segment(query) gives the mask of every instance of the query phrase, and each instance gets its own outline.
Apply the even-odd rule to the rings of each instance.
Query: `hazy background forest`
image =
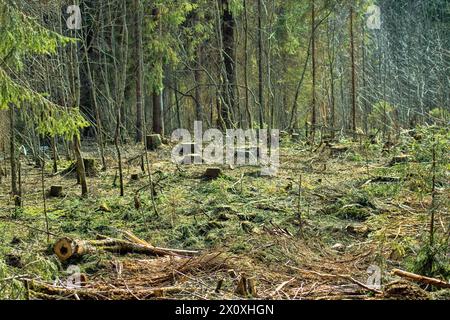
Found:
[[[138,0],[24,1],[0,0],[0,227],[4,228],[0,253],[0,286],[5,290],[2,298],[74,298],[95,298],[147,298],[159,295],[154,289],[142,288],[142,270],[171,268],[205,280],[194,296],[182,285],[193,281],[161,274],[153,287],[168,287],[167,296],[199,298],[261,297],[278,299],[399,297],[448,299],[449,257],[448,173],[450,104],[450,4],[449,0]],[[181,167],[170,162],[171,133],[180,127],[193,131],[195,121],[203,121],[203,129],[280,129],[280,174],[269,179],[258,175],[251,167],[219,167],[210,180],[198,180],[208,165]],[[112,268],[109,262],[128,266],[127,281],[138,289],[109,289],[83,277]],[[110,258],[117,250],[162,256],[146,265],[140,260]],[[57,286],[68,266],[76,265],[79,288]],[[381,287],[394,267],[394,274],[420,284],[398,283],[388,288]],[[216,257],[218,252],[246,258],[237,266]],[[66,260],[58,245],[84,260]],[[293,271],[312,277],[303,288]],[[184,255],[200,256],[188,267],[183,263]],[[366,273],[380,274],[366,286]],[[176,255],[180,262],[170,262],[164,257]],[[359,260],[359,267],[340,262]],[[342,282],[356,286],[351,294]],[[104,283],[117,281],[109,274]]]

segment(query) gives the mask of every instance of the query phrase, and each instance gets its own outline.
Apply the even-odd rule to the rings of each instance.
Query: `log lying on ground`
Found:
[[[65,261],[72,257],[82,256],[83,254],[94,252],[96,249],[92,246],[88,244],[84,241],[79,240],[75,240],[65,237],[60,239],[55,243],[54,248],[54,252],[58,257],[61,261]]]
[[[190,256],[198,254],[198,251],[197,251],[163,248],[156,247],[140,243],[136,243],[124,240],[116,239],[90,240],[87,241],[71,239],[66,237],[58,240],[54,246],[54,252],[61,261],[65,261],[73,257],[77,257],[98,251],[106,251],[121,254],[133,253],[150,255],[155,256]]]
[[[142,299],[154,297],[163,297],[167,294],[171,294],[194,290],[193,289],[177,287],[165,287],[146,289],[142,289],[131,291],[129,289],[113,288],[104,289],[88,288],[69,288],[52,286],[46,283],[40,282],[33,280],[28,280],[28,287],[30,291],[46,294],[51,298],[51,296],[58,297],[65,297],[75,299],[77,298],[82,299],[107,299],[124,297],[131,298],[137,298]]]
[[[447,282],[434,278],[432,278],[408,272],[398,269],[394,269],[393,268],[392,273],[403,278],[405,278],[409,280],[418,282],[429,285],[432,285],[439,288],[450,288],[450,283],[445,283]]]

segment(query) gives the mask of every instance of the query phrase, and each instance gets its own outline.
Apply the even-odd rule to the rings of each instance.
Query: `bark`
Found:
[[[230,0],[222,0],[223,11],[222,14],[222,35],[223,57],[225,72],[225,81],[224,90],[226,101],[222,106],[221,110],[222,114],[222,118],[227,128],[231,128],[232,124],[231,113],[236,107],[236,93],[235,86],[236,82],[235,71],[235,20],[230,7]]]
[[[75,136],[73,140],[73,144],[77,165],[77,171],[79,182],[81,186],[82,190],[82,195],[83,197],[87,195],[88,191],[86,175],[84,163],[82,156],[79,136]]]
[[[259,101],[259,120],[260,128],[264,128],[264,109],[265,111],[264,102],[264,95],[263,72],[263,52],[262,29],[262,0],[258,0],[258,79]]]
[[[135,47],[137,63],[136,76],[136,134],[135,141],[140,144],[143,140],[143,73],[143,65],[142,42],[142,7],[139,0],[134,0],[136,20],[135,33],[136,40],[135,41]]]
[[[316,126],[316,45],[315,22],[315,2],[316,1],[312,0],[312,10],[311,8],[312,20],[311,24],[312,30],[312,54],[311,52],[312,60],[312,103],[311,124],[311,133],[310,137],[313,144],[314,142]]]
[[[398,269],[393,269],[392,272],[396,275],[406,279],[418,282],[429,285],[432,285],[439,288],[450,288],[450,283],[437,279],[424,276],[408,272]]]
[[[247,115],[247,119],[249,123],[248,126],[251,130],[253,127],[253,122],[252,113],[250,109],[249,100],[249,92],[248,69],[248,61],[249,57],[248,48],[248,15],[247,0],[244,0],[243,4],[244,6],[244,30],[245,34],[244,41],[244,55],[245,53],[244,62],[244,72],[245,94],[245,108]]]
[[[22,203],[21,198],[20,192],[18,187],[17,166],[17,159],[15,149],[15,108],[12,104],[9,109],[10,139],[9,138],[10,146],[10,156],[11,178],[11,188],[12,194],[14,201],[16,207],[20,207]]]
[[[354,35],[353,20],[354,22],[354,10],[352,6],[351,5],[350,12],[350,41],[351,59],[352,87],[352,129],[356,134],[356,110],[357,106],[356,95],[356,73],[355,58]]]

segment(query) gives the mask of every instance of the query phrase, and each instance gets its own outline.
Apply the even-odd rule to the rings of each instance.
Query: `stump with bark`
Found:
[[[157,134],[146,135],[146,146],[147,150],[154,151],[161,147],[162,143],[161,135]]]
[[[63,187],[59,185],[53,185],[55,186],[51,186],[48,195],[50,197],[59,197],[63,196]]]
[[[410,155],[406,155],[402,154],[403,155],[394,156],[389,163],[388,166],[393,166],[397,164],[407,163],[411,161],[411,157]]]
[[[213,167],[215,168],[207,168],[204,174],[204,178],[210,180],[217,179],[221,174],[221,169],[219,168]]]
[[[86,175],[88,177],[93,177],[97,176],[97,172],[95,159],[88,158],[84,158],[83,161],[85,169]],[[76,161],[71,163],[69,167],[68,167],[62,171],[61,170],[61,175],[65,175],[74,176],[78,177],[77,169],[77,165]]]

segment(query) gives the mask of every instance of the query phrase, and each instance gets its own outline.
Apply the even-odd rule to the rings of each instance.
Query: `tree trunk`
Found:
[[[77,163],[77,170],[79,181],[81,185],[82,191],[82,195],[83,197],[87,195],[88,193],[86,175],[84,163],[81,152],[80,140],[79,136],[75,136],[73,140],[73,143],[74,151]]]
[[[312,30],[311,34],[312,38],[312,94],[312,102],[311,125],[311,133],[310,137],[313,144],[314,142],[316,126],[316,61],[315,28],[315,2],[316,1],[312,0],[312,20],[311,24]]]
[[[200,88],[202,76],[200,68],[202,64],[202,53],[201,44],[199,44],[199,46],[196,50],[197,64],[196,68],[194,70],[195,92],[195,111],[196,121],[203,121],[203,112],[201,102],[201,86]]]
[[[259,101],[259,120],[260,128],[264,128],[264,109],[265,111],[264,102],[264,97],[263,74],[263,52],[262,29],[262,0],[258,0],[258,79]]]
[[[136,14],[135,37],[136,37],[135,46],[137,63],[136,76],[136,134],[135,141],[140,144],[143,140],[143,74],[142,76],[143,68],[142,39],[142,7],[139,0],[134,0]]]
[[[161,94],[154,90],[153,95],[153,132],[157,134],[163,135],[163,124],[162,111]]]
[[[10,156],[11,178],[11,188],[12,194],[14,201],[16,207],[20,207],[22,203],[20,193],[18,188],[17,165],[17,159],[15,151],[15,134],[14,130],[15,126],[15,107],[12,105],[10,105],[9,113],[10,131]]]
[[[355,134],[356,132],[356,110],[357,106],[356,95],[356,75],[355,58],[354,37],[353,23],[354,15],[354,11],[352,5],[350,8],[350,29],[351,61],[352,83],[352,130]]]
[[[226,103],[222,104],[221,113],[222,111],[222,118],[227,128],[232,127],[231,112],[235,109],[236,105],[235,84],[236,84],[235,69],[235,41],[234,37],[235,21],[230,5],[231,0],[222,0],[223,9],[222,18],[222,41],[224,58],[225,76],[224,96],[226,100]]]
[[[249,56],[248,49],[248,15],[247,0],[244,0],[243,4],[244,6],[244,30],[245,34],[244,41],[244,55],[245,53],[244,62],[245,94],[245,107],[247,115],[247,121],[249,122],[248,126],[251,130],[253,127],[253,122],[252,113],[250,109],[249,102],[249,93],[248,70],[248,60]]]

